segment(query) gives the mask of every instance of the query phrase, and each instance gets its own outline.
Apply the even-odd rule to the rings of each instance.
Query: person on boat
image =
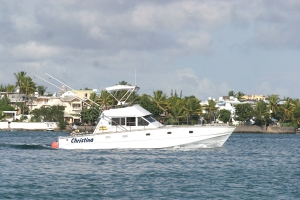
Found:
[[[72,128],[72,132],[76,130],[77,128],[76,124],[73,124]]]

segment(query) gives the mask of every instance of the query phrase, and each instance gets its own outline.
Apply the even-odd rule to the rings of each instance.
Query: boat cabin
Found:
[[[99,123],[98,124],[98,128],[101,132],[106,131],[120,131],[133,130],[153,128],[157,128],[163,126],[160,122],[151,117],[151,113],[146,110],[140,106],[138,105],[134,105],[134,106],[115,109],[106,110],[101,114]]]

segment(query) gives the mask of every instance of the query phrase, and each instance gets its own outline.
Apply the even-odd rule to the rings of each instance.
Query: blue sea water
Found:
[[[299,147],[300,135],[233,134],[222,148],[188,150],[190,149],[158,150],[71,150],[51,149],[50,144],[60,135],[66,135],[66,133],[58,132],[7,132],[1,131],[0,136],[0,199],[290,199],[300,199],[300,164]]]

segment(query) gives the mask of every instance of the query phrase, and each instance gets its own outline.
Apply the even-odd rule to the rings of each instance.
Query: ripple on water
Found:
[[[298,199],[300,174],[299,165],[299,135],[293,135],[233,134],[222,148],[202,149],[125,150],[52,150],[49,145],[62,133],[50,132],[21,132],[9,133],[1,132],[0,151],[1,160],[0,193],[3,198],[22,199],[64,199],[69,198],[80,199],[84,198],[89,199],[109,198],[118,199],[259,199]]]

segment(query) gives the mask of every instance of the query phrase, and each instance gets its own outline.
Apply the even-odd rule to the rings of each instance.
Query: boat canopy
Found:
[[[140,88],[136,86],[122,85],[117,85],[109,87],[108,87],[105,89],[109,92],[117,91],[122,90],[127,90],[131,91],[134,90],[138,91],[137,90]]]
[[[106,88],[107,92],[119,103],[117,105],[127,106],[128,104],[126,102],[129,97],[133,92],[137,92],[139,89],[140,88],[136,86],[124,85],[117,85],[109,87]],[[120,94],[122,95],[121,98],[117,96],[119,95],[116,94]],[[124,93],[122,93],[122,91],[127,91]]]

